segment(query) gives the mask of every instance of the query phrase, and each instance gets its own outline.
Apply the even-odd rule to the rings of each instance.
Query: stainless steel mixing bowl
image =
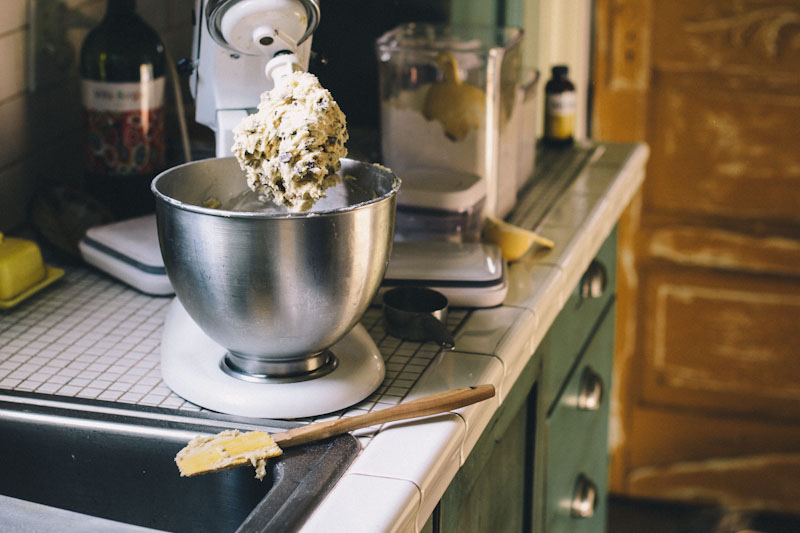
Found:
[[[207,335],[228,350],[223,368],[245,379],[269,379],[310,374],[332,363],[327,349],[343,337],[363,315],[379,287],[387,266],[393,239],[398,178],[383,167],[342,158],[343,184],[329,190],[328,199],[318,202],[310,212],[290,213],[274,207],[266,211],[233,211],[231,205],[263,205],[254,201],[235,157],[197,161],[172,168],[155,177],[151,187],[155,196],[159,239],[167,273],[178,299],[190,316]],[[203,206],[210,202],[220,202],[222,210]]]

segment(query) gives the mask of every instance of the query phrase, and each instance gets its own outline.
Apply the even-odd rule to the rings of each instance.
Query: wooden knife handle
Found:
[[[493,397],[495,393],[494,385],[489,384],[453,389],[433,394],[408,402],[377,411],[335,420],[317,422],[271,435],[274,441],[281,447],[289,447],[327,438],[354,430],[393,421],[425,416],[448,411],[478,402]]]

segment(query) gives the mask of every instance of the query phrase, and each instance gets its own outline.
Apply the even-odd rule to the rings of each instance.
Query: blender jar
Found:
[[[521,61],[523,31],[519,28],[503,28],[409,23],[399,26],[381,36],[375,43],[378,65],[382,162],[404,180],[398,195],[396,231],[399,240],[433,238],[468,241],[479,239],[483,219],[488,215],[505,217],[516,202],[519,130],[523,121],[517,117],[522,72]]]

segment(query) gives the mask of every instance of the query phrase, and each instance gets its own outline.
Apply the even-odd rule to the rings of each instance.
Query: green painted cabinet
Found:
[[[444,495],[425,527],[429,533],[540,532],[601,532],[605,530],[608,451],[609,390],[613,363],[615,300],[616,235],[614,231],[608,238],[497,412]]]
[[[612,304],[604,312],[580,359],[553,408],[541,426],[541,441],[545,449],[540,456],[543,460],[535,465],[543,475],[536,487],[544,492],[544,509],[536,521],[536,530],[557,533],[599,532],[604,529],[606,517],[606,492],[608,461],[607,445],[609,408],[608,391],[613,363],[614,320]]]

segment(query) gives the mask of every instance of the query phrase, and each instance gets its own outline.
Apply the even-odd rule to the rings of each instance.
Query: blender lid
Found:
[[[456,170],[426,167],[414,167],[397,174],[402,180],[402,185],[398,193],[397,200],[399,206],[410,206],[458,212],[471,209],[486,197],[486,184],[483,178],[477,174]]]

